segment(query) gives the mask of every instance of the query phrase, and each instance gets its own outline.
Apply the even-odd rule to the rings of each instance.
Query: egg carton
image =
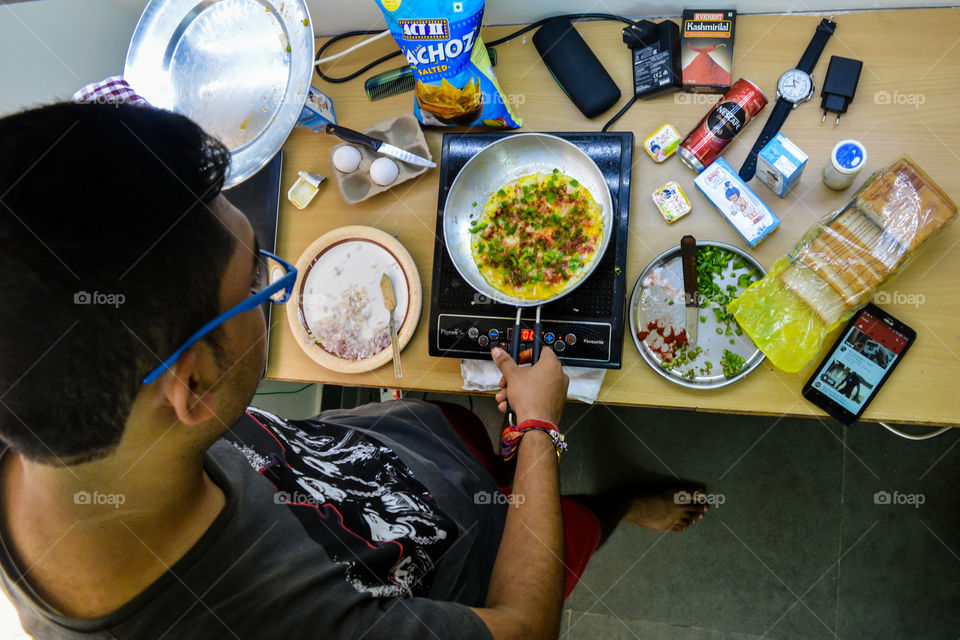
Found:
[[[387,157],[361,145],[350,145],[350,143],[340,143],[331,148],[329,158],[340,194],[347,204],[356,204],[426,172],[429,167],[418,167],[393,158],[399,170],[396,180],[388,185],[382,186],[374,182],[370,175],[370,164],[379,157]],[[363,131],[366,135],[376,138],[429,160],[433,160],[418,120],[411,114],[406,114],[377,124]],[[354,146],[362,153],[359,167],[351,173],[344,173],[333,167],[333,157],[337,149],[343,146]]]

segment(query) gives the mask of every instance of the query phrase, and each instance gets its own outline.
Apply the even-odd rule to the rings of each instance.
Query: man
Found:
[[[28,632],[39,638],[556,638],[564,583],[564,513],[574,514],[593,539],[588,549],[567,547],[568,591],[599,539],[621,518],[661,530],[682,529],[703,515],[702,503],[678,505],[668,499],[673,489],[571,501],[559,497],[554,439],[534,428],[520,438],[509,509],[482,456],[464,423],[470,418],[423,402],[397,401],[324,414],[298,423],[247,407],[263,371],[265,322],[258,303],[283,300],[292,288],[292,275],[273,284],[264,281],[264,258],[245,217],[218,194],[229,158],[227,150],[184,117],[146,107],[62,104],[0,118],[0,265],[4,303],[0,339],[0,501],[0,580]],[[558,424],[568,382],[549,348],[536,366],[522,369],[499,349],[492,354],[502,372],[501,409],[508,400],[522,423]]]
[[[851,371],[843,380],[839,389],[838,388],[839,393],[856,402],[860,392],[861,377],[856,373]]]

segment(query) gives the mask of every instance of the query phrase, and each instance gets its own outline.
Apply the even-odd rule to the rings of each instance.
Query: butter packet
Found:
[[[650,157],[657,163],[662,163],[671,155],[676,151],[682,138],[676,128],[671,123],[665,123],[643,141],[643,147]]]
[[[671,223],[687,214],[691,211],[692,207],[686,195],[677,182],[671,181],[656,189],[652,194],[652,199],[666,222]]]

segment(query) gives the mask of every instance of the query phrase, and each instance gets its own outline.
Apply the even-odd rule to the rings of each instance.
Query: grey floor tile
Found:
[[[561,619],[561,623],[559,640],[569,640],[570,638],[569,631],[571,615],[571,611],[565,608],[562,613]]]
[[[841,639],[894,639],[954,640],[960,635],[955,614],[960,608],[960,494],[960,430],[925,442],[911,442],[897,437],[875,424],[852,427],[847,434],[848,455],[845,470],[843,536],[843,555],[840,567],[838,619]]]
[[[567,640],[703,640],[759,640],[759,636],[732,632],[727,632],[691,626],[688,627],[621,618],[608,615],[588,614],[571,611],[570,626],[567,636]],[[767,636],[767,640],[775,640],[775,636]]]
[[[595,407],[578,416],[579,407],[565,418],[572,454],[565,464],[577,467],[576,491],[596,490],[648,480],[655,476],[703,482],[715,506],[702,521],[684,533],[661,534],[633,527],[621,527],[595,556],[568,605],[575,610],[678,626],[706,628],[724,632],[795,638],[831,638],[834,629],[837,561],[840,540],[842,448],[839,429],[808,421],[681,412]]]

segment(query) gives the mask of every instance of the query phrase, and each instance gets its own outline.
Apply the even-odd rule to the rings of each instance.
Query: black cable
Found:
[[[398,56],[402,52],[398,51],[385,55],[370,63],[358,70],[346,76],[337,78],[327,76],[315,65],[316,71],[320,78],[332,83],[342,83],[354,79],[372,68],[394,57]],[[375,35],[383,32],[383,30],[359,30],[344,33],[333,37],[321,46],[317,52],[315,58],[315,62],[321,59],[323,54],[329,46],[345,38],[354,37],[364,35]]]
[[[601,132],[605,132],[632,106],[639,96],[636,94],[602,127]]]
[[[612,14],[596,13],[583,13],[579,14],[563,14],[541,19],[505,36],[484,44],[491,47],[501,44],[541,26],[550,20],[557,18],[564,18],[574,22],[611,20],[620,21],[630,25],[637,24],[628,18]],[[326,75],[315,65],[318,76],[327,82],[336,83],[341,83],[349,81],[359,76],[380,64],[401,54],[400,50],[385,55],[364,66],[358,70],[342,77],[331,77]],[[336,35],[323,44],[316,53],[315,62],[323,57],[323,53],[334,43],[347,38],[368,35],[375,35],[383,32],[383,30],[358,30]]]
[[[298,389],[290,391],[259,392],[254,394],[256,396],[289,395],[298,393],[304,390],[313,385],[313,383],[308,383]]]

